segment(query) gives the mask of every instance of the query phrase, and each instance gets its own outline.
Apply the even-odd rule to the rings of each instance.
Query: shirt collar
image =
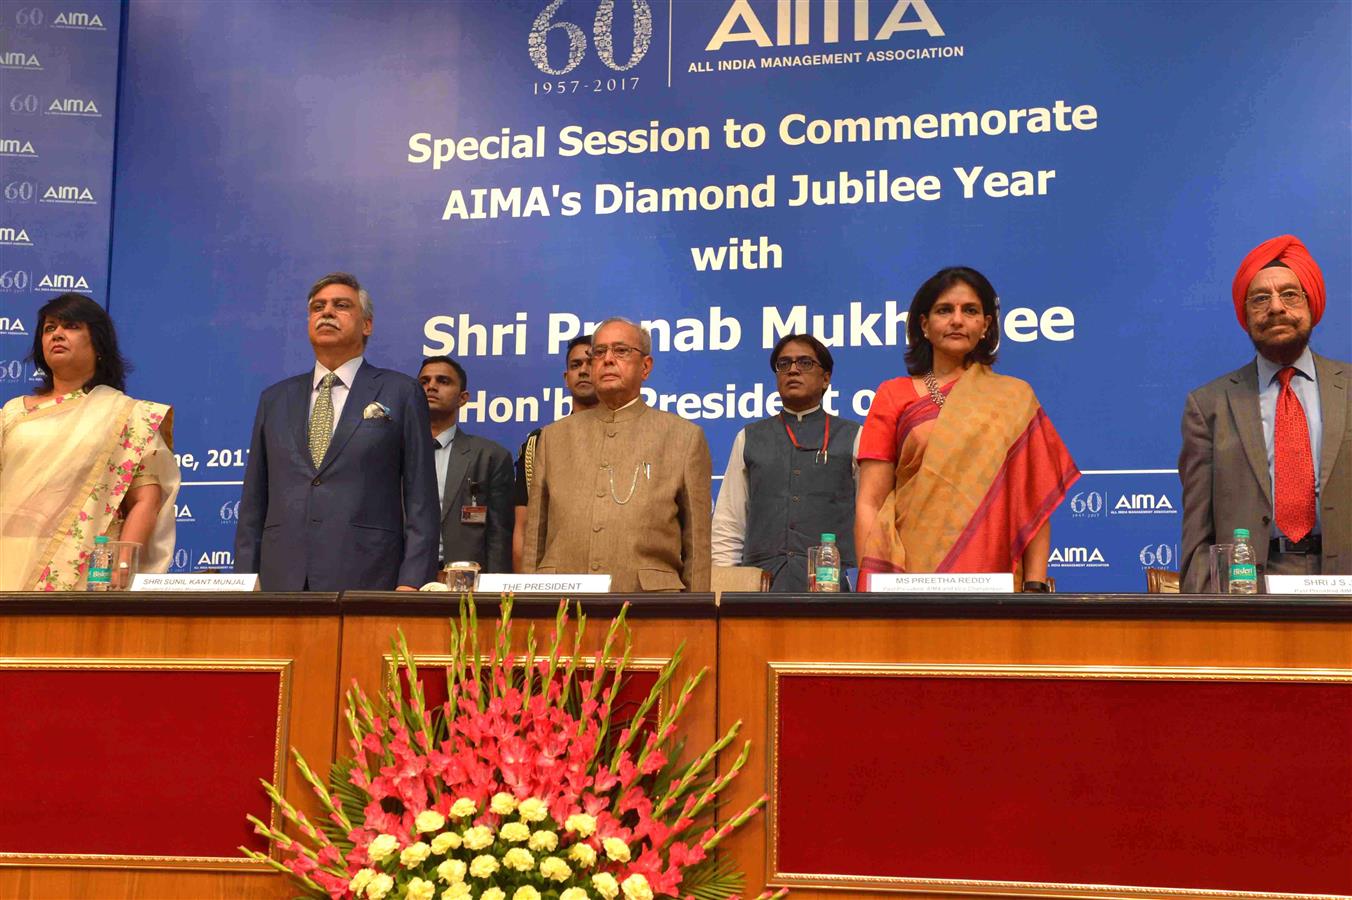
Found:
[[[447,448],[451,446],[458,432],[458,423],[451,426],[434,437],[434,441],[443,449]]]
[[[784,414],[794,416],[800,422],[819,411],[821,408],[820,404],[804,411],[798,412],[787,409],[783,409]]]
[[[1269,360],[1260,354],[1256,355],[1258,379],[1260,389],[1271,384],[1280,370],[1284,367]],[[1311,381],[1315,380],[1315,370],[1312,352],[1307,344],[1302,353],[1292,365],[1300,375]]]
[[[364,356],[358,356],[343,363],[333,372],[344,387],[348,388],[352,386],[357,371],[363,363]],[[318,390],[321,381],[325,375],[331,372],[321,364],[316,361],[312,382],[312,389]]]

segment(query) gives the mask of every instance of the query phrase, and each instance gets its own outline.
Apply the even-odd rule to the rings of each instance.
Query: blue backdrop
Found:
[[[611,313],[660,320],[652,399],[702,424],[720,472],[736,430],[759,414],[774,385],[766,354],[783,327],[807,325],[837,348],[835,411],[862,420],[875,385],[903,371],[904,313],[915,288],[941,265],[968,264],[986,272],[1001,295],[1006,335],[997,369],[1030,380],[1086,475],[1054,519],[1052,572],[1065,590],[1142,590],[1145,565],[1175,567],[1179,525],[1178,423],[1185,391],[1251,358],[1253,348],[1233,320],[1228,285],[1242,254],[1279,232],[1301,234],[1325,270],[1332,301],[1313,343],[1326,356],[1352,357],[1348,312],[1352,81],[1348,3],[1069,4],[887,0],[524,0],[520,2],[131,2],[127,5],[118,126],[110,304],[137,370],[132,392],[174,404],[185,483],[180,502],[179,568],[226,567],[251,418],[261,388],[312,365],[302,304],[309,283],[334,268],[356,272],[376,299],[372,362],[414,372],[423,354],[451,352],[469,369],[468,428],[515,449],[527,430],[560,414],[560,340]],[[695,188],[693,209],[613,210],[629,187],[637,205],[644,189]],[[847,201],[883,169],[887,202]],[[816,182],[816,200],[796,202],[802,180]]]

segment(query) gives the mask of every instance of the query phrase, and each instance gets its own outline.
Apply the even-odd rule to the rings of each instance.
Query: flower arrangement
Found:
[[[393,641],[394,661],[377,704],[354,682],[346,697],[352,759],[337,762],[326,786],[293,749],[297,765],[327,811],[328,824],[313,823],[266,781],[263,787],[302,839],[295,839],[250,815],[255,830],[274,845],[283,859],[241,847],[245,854],[291,875],[312,897],[429,900],[645,900],[658,896],[721,900],[739,892],[743,879],[717,846],[765,804],[765,797],[714,825],[715,799],[744,766],[751,748],[748,741],[725,773],[714,774],[713,762],[736,738],[740,722],[705,750],[679,763],[684,747],[675,735],[678,720],[707,670],[689,676],[663,712],[658,702],[681,660],[680,647],[628,723],[612,720],[612,701],[631,659],[632,638],[623,609],[610,625],[601,651],[588,658],[579,651],[587,619],[578,608],[570,653],[564,646],[569,622],[567,603],[560,603],[551,644],[538,656],[533,625],[528,631],[524,656],[513,653],[510,597],[503,598],[492,651],[486,661],[479,652],[474,601],[462,597],[459,620],[451,619],[451,659],[446,668],[447,701],[428,709],[416,664],[401,633]]]

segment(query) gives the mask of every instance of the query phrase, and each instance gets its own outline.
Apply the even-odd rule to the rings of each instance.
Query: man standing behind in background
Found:
[[[320,279],[307,295],[309,337],[316,357],[313,369],[268,387],[261,396],[255,419],[235,538],[236,571],[259,574],[263,591],[416,590],[434,577],[436,558],[438,508],[427,402],[417,383],[406,375],[364,363],[364,349],[373,327],[373,304],[354,276],[335,272]]]
[[[1304,245],[1294,236],[1284,235],[1259,244],[1242,262],[1231,285],[1235,314],[1258,351],[1255,360],[1189,393],[1183,417],[1179,473],[1183,488],[1180,588],[1187,594],[1210,591],[1210,544],[1231,542],[1235,528],[1249,529],[1259,565],[1269,574],[1352,574],[1352,393],[1349,388],[1349,364],[1312,353],[1307,344],[1325,309],[1325,286],[1321,270]]]
[[[727,566],[748,565],[764,569],[773,575],[773,592],[807,592],[806,551],[825,533],[836,534],[844,568],[856,566],[853,533],[858,466],[856,461],[860,424],[825,413],[821,403],[834,371],[831,352],[813,336],[804,334],[782,337],[769,356],[785,411],[747,426],[735,438],[718,497],[712,528],[714,565]]]
[[[674,415],[648,407],[641,398],[641,386],[653,369],[649,333],[629,320],[614,318],[603,321],[593,335],[591,367],[600,405],[544,427],[540,438],[530,499],[523,562],[523,571],[550,574],[611,574],[611,591],[708,591],[710,583],[710,456],[702,429]]]
[[[428,402],[440,507],[439,567],[458,561],[478,562],[483,572],[502,573],[511,571],[510,547],[512,522],[512,462],[510,452],[495,442],[468,433],[458,427],[458,412],[468,398],[466,373],[459,363],[444,355],[424,359],[418,377]]]
[[[542,427],[531,431],[521,446],[515,466],[515,513],[512,540],[512,553],[513,571],[521,572],[530,485],[533,477],[535,454]],[[579,335],[568,342],[565,352],[564,384],[573,399],[570,414],[596,407],[599,401],[591,377],[590,353],[592,340],[591,335]]]

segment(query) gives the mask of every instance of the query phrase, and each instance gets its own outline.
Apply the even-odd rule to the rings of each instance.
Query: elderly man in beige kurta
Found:
[[[711,461],[702,429],[676,416],[645,405],[638,391],[651,370],[650,337],[635,324],[619,319],[603,322],[593,336],[593,379],[602,402],[594,409],[581,411],[543,429],[538,446],[529,506],[523,567],[529,573],[610,574],[614,592],[709,591],[711,556]]]

